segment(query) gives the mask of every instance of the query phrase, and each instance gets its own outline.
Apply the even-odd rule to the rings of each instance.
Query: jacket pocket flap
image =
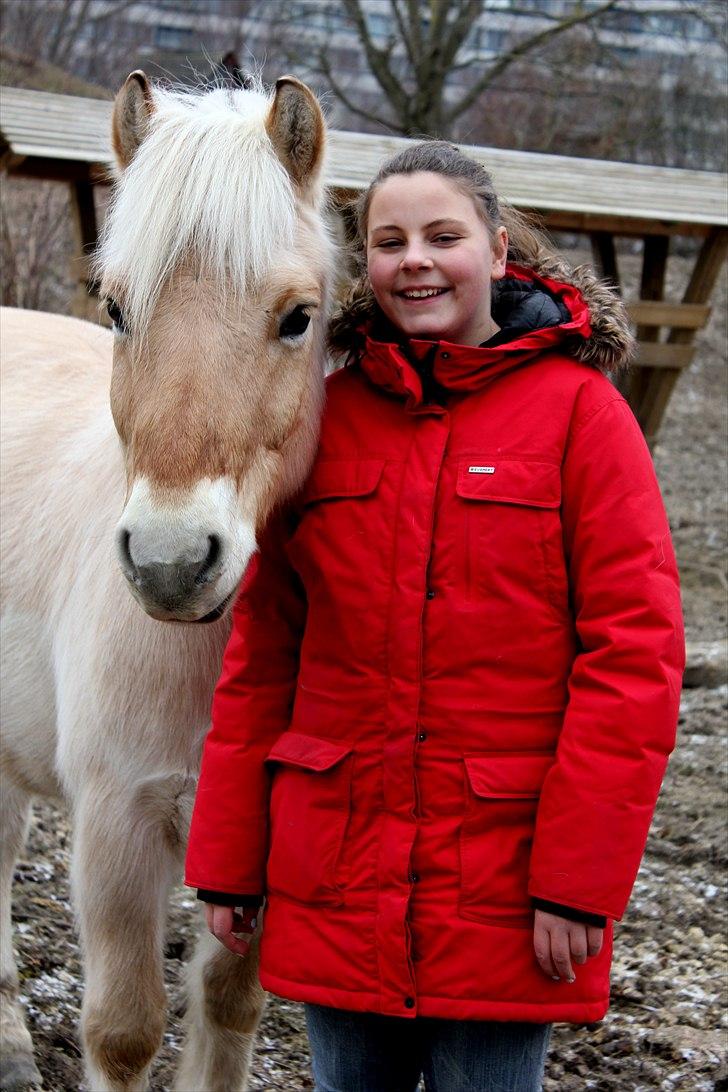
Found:
[[[306,504],[326,498],[364,496],[373,492],[378,485],[384,465],[384,459],[332,459],[319,461],[315,466],[302,492],[302,504]]]
[[[554,755],[549,753],[515,754],[497,752],[497,753],[465,755],[464,760],[469,781],[474,794],[481,798],[516,799],[538,798],[547,771],[554,762]]]
[[[266,761],[277,762],[285,765],[298,767],[318,772],[323,772],[333,767],[350,754],[353,748],[349,745],[289,731],[282,734],[271,750]]]
[[[560,506],[561,494],[560,469],[558,465],[538,461],[505,459],[474,456],[460,461],[458,469],[457,494],[466,499],[525,505],[547,508],[554,508]]]

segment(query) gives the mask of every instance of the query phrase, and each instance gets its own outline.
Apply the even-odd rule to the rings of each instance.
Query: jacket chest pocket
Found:
[[[377,492],[385,463],[383,459],[342,459],[321,459],[316,463],[300,497],[301,518],[297,529],[287,546],[287,552],[292,562],[304,578],[315,583],[340,570],[362,565],[372,547],[372,522],[378,511]]]
[[[562,617],[568,610],[568,587],[560,515],[561,492],[560,469],[554,464],[529,460],[503,459],[474,456],[459,462],[456,491],[462,505],[461,515],[465,525],[462,541],[462,566],[466,597],[477,600],[496,597],[516,606],[527,607],[544,602]]]
[[[338,905],[343,901],[340,888],[342,848],[350,815],[351,801],[352,749],[349,745],[287,731],[277,741],[266,760],[272,765],[272,783],[270,805],[270,844],[267,869],[267,887],[269,891],[311,905]]]
[[[529,897],[527,892],[531,848],[540,791],[548,769],[555,759],[550,753],[495,753],[464,755],[466,802],[460,838],[461,882],[458,914],[464,918],[505,927],[529,927],[532,920]]]

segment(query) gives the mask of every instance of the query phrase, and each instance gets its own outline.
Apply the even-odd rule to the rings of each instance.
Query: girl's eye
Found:
[[[115,327],[122,333],[129,333],[121,309],[113,298],[109,297],[106,301],[107,312]]]
[[[460,237],[456,235],[450,234],[442,234],[435,237],[435,242],[446,243],[456,242]]]
[[[386,239],[376,244],[377,247],[387,249],[392,249],[402,245],[400,240],[396,239]]]
[[[298,305],[281,320],[279,327],[278,335],[282,339],[294,339],[304,334],[309,325],[311,317],[304,305]]]

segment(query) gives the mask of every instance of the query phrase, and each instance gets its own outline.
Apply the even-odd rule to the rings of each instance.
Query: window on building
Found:
[[[502,49],[507,37],[506,32],[494,30],[481,30],[479,37],[479,48],[484,51],[497,53]]]
[[[392,29],[392,21],[386,13],[375,13],[368,14],[367,21],[368,28],[372,37],[377,38],[386,38],[390,33]]]
[[[155,31],[155,44],[158,48],[174,50],[189,48],[193,45],[194,41],[193,31],[188,28],[184,28],[168,26],[158,26]]]

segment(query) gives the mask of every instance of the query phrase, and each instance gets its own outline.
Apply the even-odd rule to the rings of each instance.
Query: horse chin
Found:
[[[216,622],[225,617],[235,597],[236,587],[229,593],[212,609],[204,612],[204,606],[197,609],[193,606],[174,608],[166,607],[144,598],[142,594],[131,584],[130,589],[134,598],[147,615],[155,621],[185,625],[196,624],[208,624]]]

